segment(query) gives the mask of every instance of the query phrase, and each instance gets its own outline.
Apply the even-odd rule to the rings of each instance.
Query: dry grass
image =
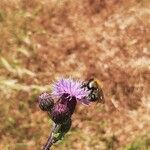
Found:
[[[32,0],[2,0],[0,4],[0,92],[0,149],[5,150],[40,150],[47,138],[50,128],[51,123],[46,114],[40,111],[37,105],[36,97],[41,91],[50,90],[50,83],[58,77],[64,75],[71,76],[84,79],[93,75],[102,82],[106,100],[105,106],[97,105],[91,105],[90,107],[80,106],[77,107],[76,113],[73,117],[73,125],[72,129],[61,143],[56,144],[52,149],[71,150],[147,150],[150,148],[150,97],[150,33],[150,4],[149,0],[82,0],[78,1],[70,0]]]

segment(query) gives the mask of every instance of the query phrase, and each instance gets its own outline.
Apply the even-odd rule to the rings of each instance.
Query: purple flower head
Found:
[[[85,105],[89,104],[89,101],[85,98],[87,97],[89,93],[85,88],[81,88],[81,87],[83,83],[83,81],[81,81],[69,78],[63,78],[59,79],[56,83],[53,84],[52,94],[54,97],[58,97],[60,98],[64,95],[69,95],[67,96],[71,99],[70,100],[74,97],[77,100],[83,103],[83,104],[87,104]]]

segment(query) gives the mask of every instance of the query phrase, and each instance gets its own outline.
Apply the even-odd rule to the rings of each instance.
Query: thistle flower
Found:
[[[70,100],[75,99],[80,102],[87,105],[88,103],[89,105],[89,101],[86,98],[89,92],[89,91],[84,88],[81,88],[83,83],[83,81],[75,80],[70,78],[66,79],[65,78],[61,78],[61,79],[57,81],[57,82],[53,84],[52,95],[52,96],[57,97],[64,99],[68,101],[72,101]]]
[[[56,103],[52,109],[50,113],[49,111],[49,116],[50,114],[51,118],[55,123],[56,124],[62,124],[68,121],[68,120],[71,116],[69,109],[66,105],[58,103]]]
[[[55,104],[53,104],[53,107],[50,112],[49,110],[48,113],[53,121],[54,121],[56,127],[59,127],[58,131],[57,128],[54,128],[51,133],[45,146],[44,145],[44,150],[48,150],[51,145],[61,139],[69,130],[71,126],[71,116],[74,112],[77,102],[78,101],[84,104],[88,105],[90,102],[88,99],[89,92],[90,92],[87,88],[83,88],[83,81],[81,81],[69,78],[68,79],[64,78],[61,78],[52,85],[52,92],[51,94],[54,99],[58,99],[57,100]],[[59,133],[58,137],[53,136],[53,134],[51,134],[55,132]]]
[[[54,105],[54,101],[49,93],[45,92],[41,94],[38,98],[39,106],[41,109],[41,110],[46,111],[50,111]]]

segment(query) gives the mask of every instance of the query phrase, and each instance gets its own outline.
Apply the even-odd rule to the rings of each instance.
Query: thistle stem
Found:
[[[57,125],[55,124],[54,124],[52,129],[50,133],[47,141],[43,149],[41,150],[50,150],[51,145],[52,147],[53,141],[53,136],[52,136],[55,129],[56,129]]]
[[[47,142],[44,147],[43,150],[50,150],[50,148],[52,145],[53,144],[52,141],[53,137],[52,139],[52,130],[51,132],[47,141]]]

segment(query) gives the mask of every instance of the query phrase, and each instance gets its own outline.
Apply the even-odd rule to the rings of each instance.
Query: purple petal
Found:
[[[71,96],[69,97],[74,97],[79,101],[87,105],[88,104],[89,104],[88,100],[85,99],[85,97],[87,97],[89,93],[88,91],[83,88],[81,88],[81,86],[83,82],[84,81],[75,80],[70,78],[66,79],[64,78],[59,79],[56,83],[54,83],[52,87],[53,87],[52,91],[52,95],[57,97],[61,97],[64,94],[68,94]]]

